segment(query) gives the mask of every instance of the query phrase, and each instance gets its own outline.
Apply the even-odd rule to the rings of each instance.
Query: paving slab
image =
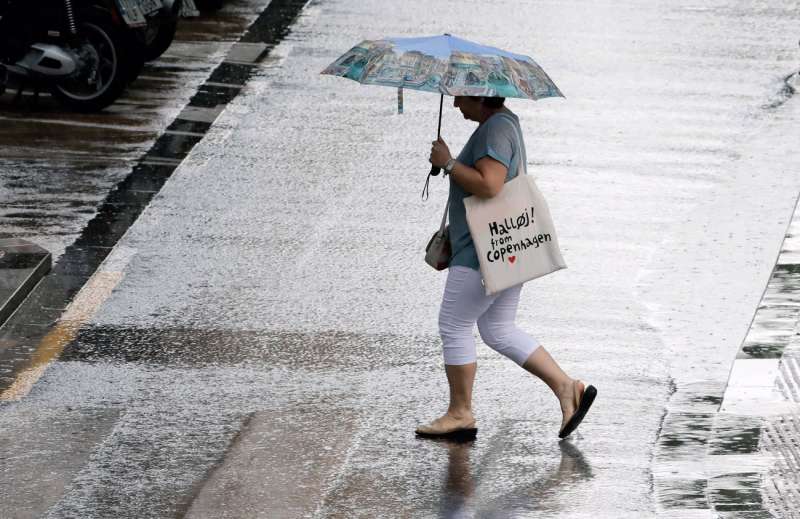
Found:
[[[0,497],[0,518],[29,519],[45,517],[49,509],[59,502],[70,483],[88,461],[93,451],[112,429],[119,415],[117,409],[77,408],[54,406],[21,407],[14,404],[0,404]]]
[[[186,514],[187,519],[201,519],[212,517],[221,519],[254,518],[291,518],[312,516],[320,505],[320,498],[344,461],[342,453],[347,451],[357,428],[353,415],[346,413],[337,413],[335,420],[331,421],[326,411],[318,408],[303,408],[295,410],[256,412],[250,417],[226,455],[225,461],[210,475]]]

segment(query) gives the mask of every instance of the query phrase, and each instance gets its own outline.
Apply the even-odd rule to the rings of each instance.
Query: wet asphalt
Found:
[[[3,372],[6,398],[0,402],[0,516],[33,517],[772,517],[761,491],[764,459],[735,457],[753,452],[761,425],[743,415],[719,416],[728,376],[775,263],[795,205],[799,171],[790,136],[799,119],[797,100],[785,93],[783,78],[798,67],[793,3],[753,4],[487,4],[356,2],[312,1],[254,74],[126,231],[67,308],[57,308],[38,324],[50,332],[42,339],[3,346],[20,352],[14,370]],[[543,385],[481,345],[475,399],[480,431],[474,444],[418,441],[410,431],[443,410],[446,394],[435,320],[443,279],[420,260],[447,188],[434,181],[429,203],[419,201],[438,106],[430,95],[407,93],[405,115],[395,114],[395,92],[317,76],[324,66],[363,37],[449,32],[532,53],[566,94],[566,101],[509,102],[526,127],[531,170],[548,198],[570,269],[527,285],[517,321],[542,341],[569,373],[598,386],[600,397],[576,436],[559,443],[557,406]],[[443,123],[444,138],[456,148],[473,128],[450,109]],[[725,469],[707,468],[709,455],[715,458]]]

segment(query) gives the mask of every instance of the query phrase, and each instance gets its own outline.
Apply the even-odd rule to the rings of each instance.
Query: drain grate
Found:
[[[800,404],[800,363],[797,358],[793,356],[786,355],[781,359],[780,368],[780,374],[775,383],[785,398]]]
[[[775,457],[775,464],[765,478],[762,490],[764,503],[768,509],[778,517],[787,518],[800,518],[800,445],[798,441],[800,437],[800,414],[782,416],[767,423],[762,433],[761,442],[761,447]]]

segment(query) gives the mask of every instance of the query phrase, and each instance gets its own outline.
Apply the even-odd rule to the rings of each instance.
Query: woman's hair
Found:
[[[474,100],[480,101],[484,105],[490,108],[497,109],[503,107],[505,99],[504,97],[491,97],[473,96],[469,96]]]

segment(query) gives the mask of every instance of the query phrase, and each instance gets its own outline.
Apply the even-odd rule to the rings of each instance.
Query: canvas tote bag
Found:
[[[521,154],[517,176],[505,184],[499,194],[489,199],[471,196],[464,199],[468,226],[478,257],[486,295],[492,295],[505,289],[565,268],[565,263],[560,252],[553,222],[546,202],[532,178],[524,172],[526,157],[522,137],[512,119],[518,140],[518,149]],[[499,115],[511,119],[507,114]]]

